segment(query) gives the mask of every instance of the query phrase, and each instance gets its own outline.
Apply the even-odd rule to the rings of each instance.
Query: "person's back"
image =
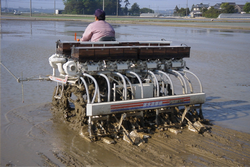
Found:
[[[105,21],[105,12],[99,9],[98,8],[95,12],[95,19],[96,21],[88,25],[88,26],[85,30],[81,39],[79,40],[82,41],[87,41],[91,40],[93,42],[98,41],[103,37],[114,37],[115,39],[115,32],[113,28],[110,24]]]

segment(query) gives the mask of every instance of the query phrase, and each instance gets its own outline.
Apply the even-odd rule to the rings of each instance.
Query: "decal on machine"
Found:
[[[128,110],[138,110],[153,109],[157,108],[166,107],[170,105],[178,105],[183,104],[190,103],[190,97],[185,97],[183,98],[178,98],[162,100],[156,100],[143,102],[129,103],[125,104],[121,104],[111,105],[111,112],[125,111]]]

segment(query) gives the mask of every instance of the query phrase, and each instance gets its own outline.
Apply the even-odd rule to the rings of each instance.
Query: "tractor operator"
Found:
[[[102,41],[115,41],[115,32],[113,28],[110,24],[105,21],[105,13],[103,10],[99,9],[98,8],[95,12],[95,22],[89,24],[85,30],[80,41],[88,41],[90,40],[91,42]]]

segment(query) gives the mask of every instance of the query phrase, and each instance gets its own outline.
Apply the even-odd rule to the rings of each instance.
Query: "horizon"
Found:
[[[156,11],[159,10],[172,10],[177,6],[180,8],[186,8],[187,6],[191,9],[192,5],[201,4],[199,3],[208,4],[212,6],[216,4],[216,3],[229,2],[234,2],[237,4],[243,5],[247,2],[249,2],[249,0],[230,0],[226,1],[220,0],[222,1],[216,0],[177,0],[173,2],[174,1],[166,0],[129,0],[130,3],[129,8],[135,3],[137,3],[138,4],[140,8],[149,8]],[[30,1],[32,5],[32,8],[41,9],[52,9],[57,8],[55,9],[63,10],[64,9],[64,5],[62,0],[12,0],[1,0],[1,8],[30,8]],[[122,0],[121,6],[124,7],[125,4],[122,2],[125,0]]]

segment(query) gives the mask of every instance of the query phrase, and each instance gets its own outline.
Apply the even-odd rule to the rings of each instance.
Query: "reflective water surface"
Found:
[[[250,40],[250,31],[194,28],[139,25],[119,24],[115,24],[116,38],[119,41],[154,41],[163,39],[168,41],[172,41],[172,45],[176,45],[185,44],[191,47],[191,57],[186,59],[187,65],[201,80],[207,97],[207,101],[203,106],[203,110],[205,117],[212,120],[216,124],[241,131],[250,133],[249,125],[250,113],[250,56],[249,52]],[[78,136],[77,132],[67,129],[66,125],[54,121],[50,111],[50,104],[55,83],[43,81],[44,82],[32,81],[23,83],[23,99],[22,96],[22,84],[16,82],[14,78],[1,66],[1,166],[10,163],[18,166],[37,165],[43,165],[40,159],[41,152],[49,155],[55,153],[59,150],[65,152],[70,151],[79,154],[88,154],[92,157],[103,157],[102,162],[107,165],[127,165],[123,161],[118,159],[111,162],[105,156],[106,152],[95,145],[90,144]],[[52,69],[48,62],[48,58],[55,52],[55,43],[58,39],[63,40],[74,40],[75,31],[79,39],[88,23],[77,21],[13,21],[1,20],[1,61],[10,71],[18,77],[46,76],[52,73]]]

